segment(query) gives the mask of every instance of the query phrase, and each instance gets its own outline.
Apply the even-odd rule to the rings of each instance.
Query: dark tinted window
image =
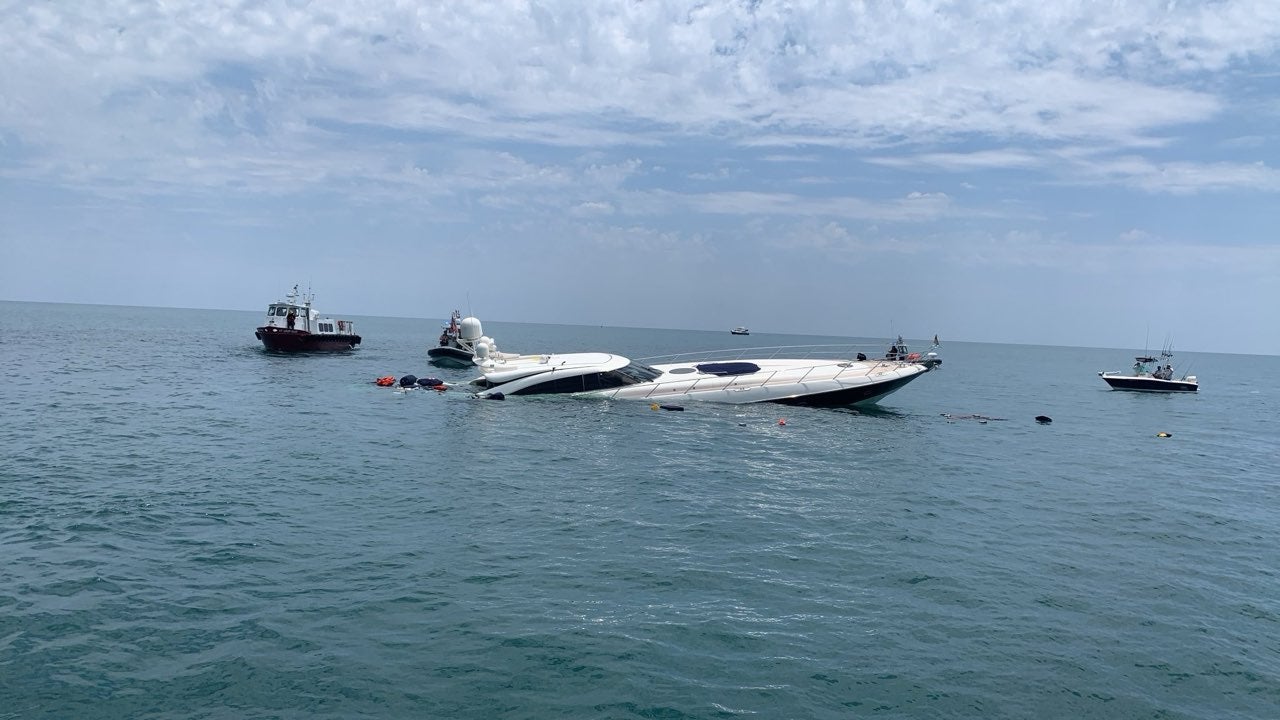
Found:
[[[603,390],[646,382],[662,375],[656,369],[634,362],[618,370],[563,377],[549,380],[512,393],[513,394],[556,394]]]
[[[574,375],[562,377],[545,381],[521,390],[515,391],[511,394],[556,394],[580,392],[591,390],[597,390],[620,386],[628,383],[616,381],[608,385],[610,373],[590,373],[583,375]]]
[[[637,362],[633,362],[615,372],[626,378],[631,378],[632,382],[624,384],[633,384],[650,381],[659,377],[663,373],[655,369]]]

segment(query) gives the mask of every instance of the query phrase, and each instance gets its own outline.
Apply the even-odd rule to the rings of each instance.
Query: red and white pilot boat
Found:
[[[296,284],[283,301],[275,301],[268,306],[266,323],[256,329],[255,334],[267,350],[285,352],[344,351],[355,348],[361,341],[361,337],[355,333],[353,322],[320,316],[312,306],[314,294],[301,294]]]

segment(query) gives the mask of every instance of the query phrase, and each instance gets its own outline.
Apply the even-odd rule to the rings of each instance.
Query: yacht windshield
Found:
[[[625,380],[629,380],[628,384],[636,384],[653,380],[662,375],[661,371],[640,363],[633,361],[626,366],[614,372]]]
[[[576,375],[554,377],[513,392],[519,395],[572,393],[603,390],[648,382],[658,377],[663,373],[653,368],[636,362],[632,362],[626,366],[613,371],[592,372]],[[552,376],[552,372],[545,375]]]

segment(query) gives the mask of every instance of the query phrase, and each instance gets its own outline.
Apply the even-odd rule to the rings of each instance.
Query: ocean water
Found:
[[[432,369],[424,359],[443,319],[355,318],[365,344],[349,354],[286,356],[263,353],[252,335],[259,313],[4,302],[0,321],[0,718],[1280,718],[1280,472],[1276,470],[1280,358],[1187,352],[1174,358],[1202,379],[1198,396],[1110,392],[1095,372],[1128,367],[1135,349],[1079,349],[942,342],[944,364],[868,411],[688,404],[685,412],[652,412],[647,404],[552,397],[477,401],[458,391],[400,393],[371,385],[376,376],[413,374],[463,381],[467,372]],[[610,350],[637,357],[726,346],[833,342],[823,338],[485,322],[504,351]]]

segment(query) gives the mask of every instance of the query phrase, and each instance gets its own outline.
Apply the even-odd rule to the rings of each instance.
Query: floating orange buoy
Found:
[[[780,426],[784,426],[787,424],[785,418],[780,418],[777,424]]]
[[[385,387],[394,385],[396,381],[396,377],[391,376],[378,377],[374,382],[377,386]]]

